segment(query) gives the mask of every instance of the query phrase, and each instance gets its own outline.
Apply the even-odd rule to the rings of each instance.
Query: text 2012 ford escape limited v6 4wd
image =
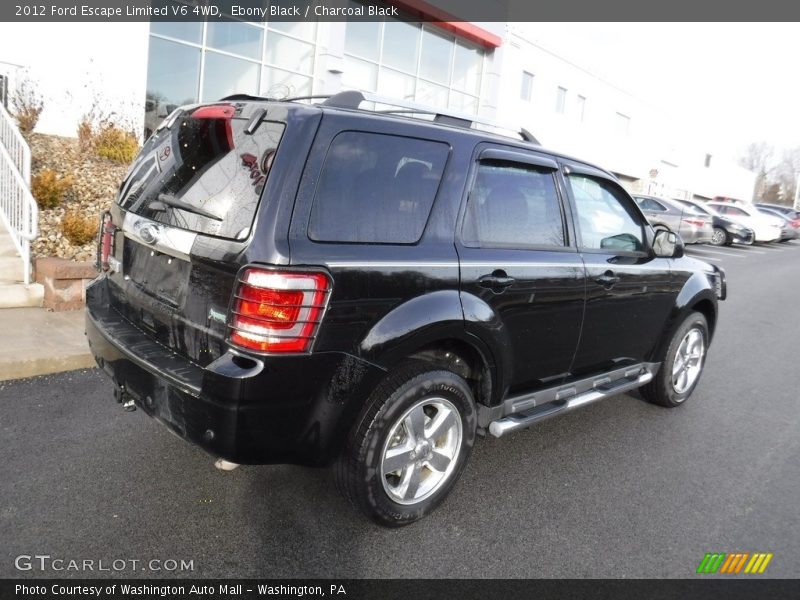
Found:
[[[405,525],[431,512],[451,491],[467,461],[477,432],[500,436],[601,398],[642,386],[643,396],[667,408],[683,404],[698,383],[726,286],[722,270],[684,256],[682,241],[670,231],[654,233],[634,202],[608,171],[543,149],[525,131],[520,142],[471,128],[469,120],[439,113],[432,121],[358,109],[363,95],[345,91],[315,105],[240,96],[175,110],[144,145],[103,222],[98,257],[103,272],[87,289],[87,335],[98,364],[114,379],[117,401],[141,409],[211,454],[234,463],[334,465],[340,489],[358,507],[382,525]]]

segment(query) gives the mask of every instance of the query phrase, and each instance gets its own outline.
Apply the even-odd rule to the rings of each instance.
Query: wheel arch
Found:
[[[655,362],[659,362],[661,356],[669,345],[672,335],[689,314],[696,312],[702,313],[707,322],[709,331],[709,344],[713,337],[717,320],[717,303],[715,293],[706,282],[706,287],[694,288],[694,294],[689,293],[690,288],[686,285],[678,297],[660,337],[654,345],[648,359]]]

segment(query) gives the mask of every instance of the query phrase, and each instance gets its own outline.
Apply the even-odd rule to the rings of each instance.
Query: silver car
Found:
[[[633,197],[649,222],[656,229],[665,229],[678,233],[686,244],[708,243],[712,241],[714,233],[712,217],[697,210],[671,200],[652,196],[634,195]]]

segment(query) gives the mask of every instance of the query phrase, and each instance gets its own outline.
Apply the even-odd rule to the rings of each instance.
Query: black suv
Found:
[[[362,94],[344,91],[318,104],[237,96],[176,110],[155,131],[132,166],[102,224],[97,258],[103,272],[87,289],[87,337],[98,363],[114,380],[116,399],[130,409],[138,407],[217,458],[220,465],[286,463],[335,467],[339,487],[353,503],[382,525],[407,525],[432,511],[450,492],[467,462],[476,434],[500,436],[605,397],[640,387],[645,398],[669,408],[683,404],[698,383],[726,286],[722,270],[684,256],[682,242],[669,231],[655,233],[615,177],[601,168],[542,149],[526,131],[520,141],[474,129],[468,120],[440,113],[431,120],[361,109]]]

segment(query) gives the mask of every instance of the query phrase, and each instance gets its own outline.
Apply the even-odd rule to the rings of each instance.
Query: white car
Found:
[[[708,202],[707,205],[712,207],[719,213],[727,218],[753,230],[755,234],[755,242],[770,242],[780,240],[782,223],[778,220],[780,219],[767,216],[759,212],[758,208],[752,205],[740,203],[735,204],[724,202]]]

